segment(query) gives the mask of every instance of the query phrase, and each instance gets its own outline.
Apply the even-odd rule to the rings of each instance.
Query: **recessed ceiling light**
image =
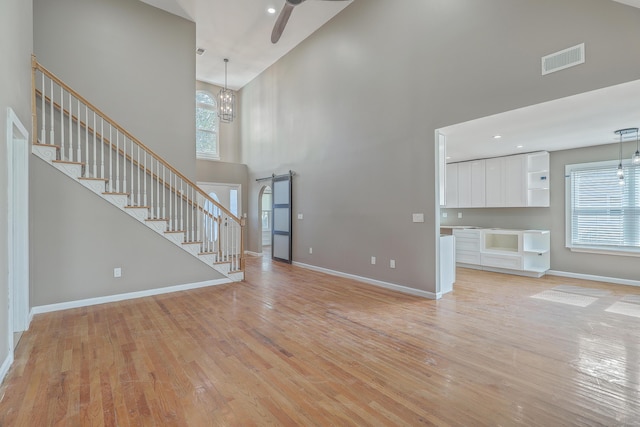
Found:
[[[268,13],[270,14],[274,14],[276,13],[276,9],[272,7],[269,7],[267,10]]]
[[[494,135],[493,138],[496,139],[500,139],[503,137],[500,135]]]
[[[447,156],[446,159],[446,160],[450,160],[451,158],[451,156]]]
[[[516,148],[520,149],[525,147],[522,145],[518,145],[517,144]]]

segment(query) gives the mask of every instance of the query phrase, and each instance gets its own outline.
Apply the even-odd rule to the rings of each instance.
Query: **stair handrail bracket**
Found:
[[[79,174],[74,177],[96,192],[110,198],[126,198],[126,211],[132,212],[136,209],[143,213],[138,215],[138,219],[154,223],[156,231],[174,235],[183,234],[181,244],[195,255],[216,265],[224,265],[225,274],[244,273],[244,236],[246,224],[244,218],[239,218],[205,192],[178,170],[38,62],[32,54],[32,141],[34,149],[44,147],[55,153],[50,156],[50,162],[57,165],[64,165],[67,174]]]

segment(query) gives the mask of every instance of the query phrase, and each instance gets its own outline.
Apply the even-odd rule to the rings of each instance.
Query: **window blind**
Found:
[[[597,166],[576,165],[570,169],[570,196],[571,200],[569,217],[571,238],[570,247],[601,247],[619,250],[640,250],[640,168],[629,165],[623,165],[625,185],[620,185],[616,174],[617,164],[611,163]]]

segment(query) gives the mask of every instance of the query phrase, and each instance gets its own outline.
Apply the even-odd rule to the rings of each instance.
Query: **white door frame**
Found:
[[[196,184],[204,191],[208,194],[210,192],[205,188],[202,187],[211,186],[226,187],[229,189],[236,189],[238,192],[238,218],[241,218],[243,216],[242,203],[242,184],[225,183],[209,182],[198,181]],[[230,210],[230,206],[224,206],[229,210]],[[221,196],[218,194],[219,198]]]
[[[28,330],[29,324],[29,242],[29,134],[13,110],[9,107],[7,111],[7,145],[8,209],[8,291],[9,299],[8,334],[10,355],[13,355],[14,348],[13,333]]]

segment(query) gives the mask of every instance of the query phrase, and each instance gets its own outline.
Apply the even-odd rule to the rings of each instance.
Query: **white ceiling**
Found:
[[[618,142],[620,138],[613,132],[620,128],[640,127],[640,80],[585,93],[507,112],[446,127],[439,130],[447,137],[447,150],[448,162],[452,162],[543,150],[552,151]],[[501,139],[494,139],[494,135],[501,135]]]
[[[293,12],[282,36],[277,44],[272,44],[270,38],[274,23],[286,0],[140,0],[146,3],[196,22],[196,47],[203,48],[207,51],[201,56],[196,56],[196,79],[220,86],[224,86],[224,58],[228,58],[228,87],[235,90],[240,89],[349,5],[352,1],[325,1],[309,0],[296,7]],[[266,11],[270,6],[277,10],[275,14],[270,14]]]

